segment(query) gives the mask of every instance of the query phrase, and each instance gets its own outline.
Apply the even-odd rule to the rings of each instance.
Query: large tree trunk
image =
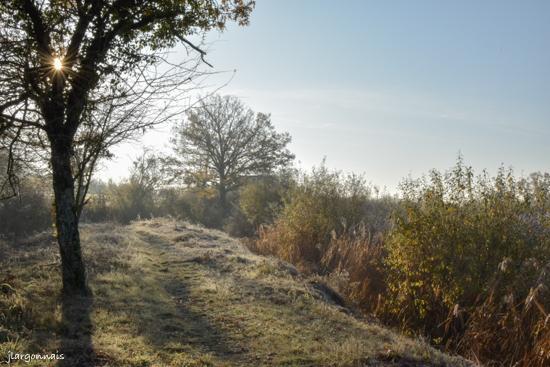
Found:
[[[219,184],[218,186],[219,200],[219,204],[221,208],[224,215],[228,214],[229,208],[228,209],[227,196],[227,188],[224,180],[222,179]]]
[[[51,145],[51,159],[53,174],[53,186],[55,197],[55,221],[57,233],[57,239],[60,251],[61,259],[63,287],[63,293],[66,295],[79,294],[87,294],[86,276],[84,264],[82,257],[79,236],[77,211],[74,194],[74,183],[72,175],[71,162],[70,154],[71,150],[70,143],[65,141],[59,142],[53,141]]]

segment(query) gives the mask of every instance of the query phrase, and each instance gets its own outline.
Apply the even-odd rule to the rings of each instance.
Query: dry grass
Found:
[[[472,313],[465,334],[458,342],[458,348],[465,355],[475,361],[483,360],[487,366],[508,365],[531,367],[542,367],[550,365],[550,315],[546,311],[550,296],[548,288],[550,281],[550,263],[544,266],[538,265],[539,275],[535,282],[528,285],[530,290],[526,298],[520,297],[513,290],[526,288],[526,284],[512,284],[507,292],[503,297],[498,283],[505,280],[497,278],[492,286],[488,297],[482,300]],[[455,317],[451,317],[448,322],[453,324]],[[500,356],[499,361],[495,360],[495,356]]]
[[[46,235],[37,236],[18,246],[2,244],[0,266],[0,359],[10,351],[26,353],[65,352],[67,357],[62,366],[92,365],[103,366],[345,366],[394,365],[425,366],[429,365],[466,366],[466,361],[441,354],[422,342],[403,337],[375,324],[358,319],[338,306],[326,301],[324,296],[313,288],[307,278],[297,273],[292,266],[275,259],[254,255],[240,244],[222,233],[168,220],[153,220],[134,223],[125,227],[108,224],[83,226],[82,238],[93,297],[64,303],[59,299],[60,283],[57,252],[51,238]]]

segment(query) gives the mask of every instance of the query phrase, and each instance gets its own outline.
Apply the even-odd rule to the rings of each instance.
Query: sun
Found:
[[[61,71],[63,68],[63,64],[61,58],[57,57],[55,57],[53,61],[53,66],[56,71]]]

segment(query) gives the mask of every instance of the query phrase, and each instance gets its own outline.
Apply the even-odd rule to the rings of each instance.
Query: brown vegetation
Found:
[[[263,228],[250,248],[260,253],[275,255],[291,262],[308,271],[322,275],[356,306],[407,333],[425,335],[434,343],[449,351],[454,351],[486,365],[546,366],[550,361],[550,301],[548,285],[548,267],[550,263],[550,176],[537,174],[525,179],[515,179],[511,172],[501,170],[494,179],[485,174],[475,178],[472,171],[460,160],[452,170],[444,174],[434,171],[428,179],[405,181],[402,186],[403,197],[398,203],[386,200],[381,214],[393,207],[391,218],[387,216],[388,224],[370,230],[367,209],[372,199],[356,193],[364,193],[364,184],[318,170],[300,183],[273,224]]]

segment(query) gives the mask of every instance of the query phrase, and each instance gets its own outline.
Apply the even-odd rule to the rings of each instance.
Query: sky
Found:
[[[224,33],[209,33],[206,38],[207,60],[221,73],[209,80],[205,88],[240,97],[253,111],[269,113],[277,130],[289,132],[293,138],[290,148],[296,155],[298,166],[306,169],[319,164],[325,156],[327,166],[346,172],[363,173],[368,181],[393,193],[402,179],[408,176],[418,177],[434,168],[443,170],[453,166],[459,152],[478,171],[485,168],[494,173],[499,166],[512,167],[519,176],[550,169],[550,0],[448,1],[424,0],[415,1],[307,0],[258,0],[249,27],[229,26]],[[139,154],[138,145],[125,144],[114,150],[117,158],[105,164],[99,178],[118,180],[127,175],[130,161]],[[143,145],[163,151],[168,150],[169,126],[143,136]]]

